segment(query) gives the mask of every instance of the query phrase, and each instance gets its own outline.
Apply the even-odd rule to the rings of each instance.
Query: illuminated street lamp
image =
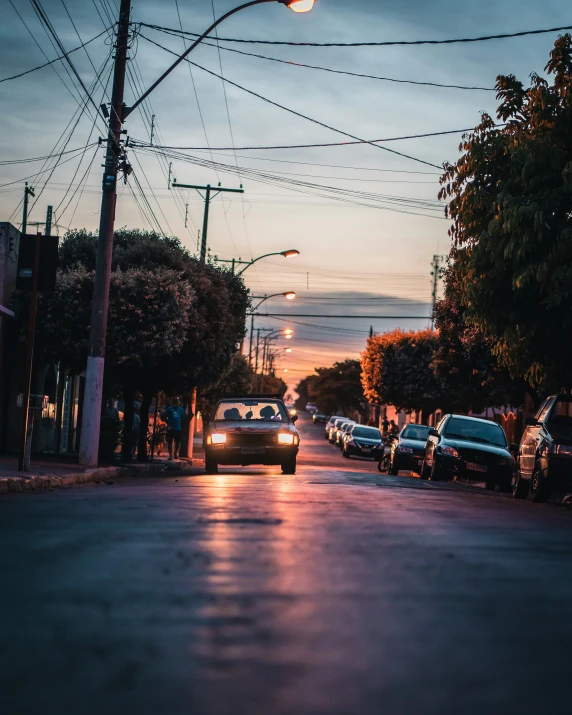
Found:
[[[288,291],[288,292],[272,294],[267,296],[253,296],[254,300],[259,300],[260,302],[255,306],[250,314],[251,316],[250,338],[249,343],[249,363],[252,364],[253,337],[254,331],[254,314],[265,301],[272,298],[282,296],[286,298],[286,300],[294,300],[296,297],[296,293],[292,291]]]

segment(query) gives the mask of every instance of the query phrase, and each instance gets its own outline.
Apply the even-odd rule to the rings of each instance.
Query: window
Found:
[[[507,442],[505,434],[499,425],[493,422],[488,422],[452,417],[448,422],[444,431],[444,435],[448,438],[485,443],[500,447],[507,447]]]
[[[426,441],[428,436],[429,427],[422,425],[416,425],[410,424],[405,427],[401,435],[402,438],[406,439],[422,441]]]
[[[358,438],[377,440],[381,441],[381,435],[380,430],[375,428],[371,427],[356,425],[351,432],[352,436]]]
[[[536,420],[539,422],[543,422],[552,404],[552,398],[548,398],[542,405],[538,412],[537,411]]]
[[[288,417],[283,405],[279,402],[266,400],[244,400],[242,401],[230,401],[220,403],[215,414],[215,421],[269,421],[288,422]]]

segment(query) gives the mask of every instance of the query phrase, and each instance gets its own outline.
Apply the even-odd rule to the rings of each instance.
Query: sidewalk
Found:
[[[85,468],[62,457],[41,455],[37,458],[32,458],[29,472],[18,472],[18,458],[11,456],[0,456],[0,494],[40,489],[53,489],[60,487],[89,483],[112,482],[119,478],[127,476],[145,476],[158,475],[170,470],[183,470],[193,467],[204,467],[204,462],[201,445],[195,445],[195,458],[168,461],[166,456],[155,457],[153,462],[146,463],[136,463],[120,466],[110,466],[94,468]]]

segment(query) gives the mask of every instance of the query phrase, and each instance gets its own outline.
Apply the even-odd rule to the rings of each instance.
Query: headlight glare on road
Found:
[[[448,446],[442,446],[440,449],[442,454],[446,455],[447,456],[458,458],[459,457],[459,453],[458,452],[455,448]]]
[[[293,445],[294,441],[295,435],[291,433],[279,433],[278,436],[278,442],[279,444],[288,445]]]
[[[400,453],[411,454],[413,453],[413,449],[409,447],[401,445],[397,448]]]
[[[223,444],[225,444],[227,440],[227,435],[223,433],[215,433],[210,436],[209,441],[210,439],[210,444],[218,445]]]

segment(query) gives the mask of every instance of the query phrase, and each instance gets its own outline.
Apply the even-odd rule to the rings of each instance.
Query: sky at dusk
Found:
[[[244,259],[296,247],[302,254],[294,259],[272,258],[258,263],[243,274],[254,295],[297,291],[295,302],[273,299],[265,304],[264,312],[296,312],[322,317],[257,318],[257,328],[293,327],[292,353],[279,358],[279,374],[292,386],[315,367],[361,353],[371,325],[377,331],[428,327],[430,310],[432,256],[448,253],[448,223],[437,200],[441,164],[457,159],[460,134],[388,142],[377,147],[370,145],[270,150],[252,148],[351,141],[339,133],[265,102],[263,98],[361,139],[384,139],[474,127],[482,111],[495,112],[495,76],[512,73],[525,82],[532,71],[542,73],[557,33],[469,44],[347,48],[302,47],[221,42],[200,46],[190,57],[196,66],[184,63],[153,93],[143,112],[135,112],[124,125],[132,139],[149,142],[149,116],[155,115],[155,145],[194,148],[185,154],[137,148],[128,153],[148,206],[132,178],[119,189],[116,226],[162,229],[195,252],[203,211],[201,198],[191,190],[168,190],[168,164],[178,182],[244,187],[245,195],[221,195],[212,203],[208,245],[213,256]],[[61,236],[68,227],[97,230],[103,151],[94,145],[104,132],[104,123],[85,111],[70,138],[59,166],[51,173],[55,162],[7,163],[52,154],[83,98],[61,63],[0,84],[0,218],[20,226],[23,181],[31,181],[38,197],[28,220],[42,222],[47,204],[53,204]],[[219,37],[302,42],[350,42],[460,38],[572,25],[569,1],[465,0],[318,0],[312,13],[296,15],[276,2],[244,10],[219,27]],[[0,80],[30,69],[58,56],[28,0],[0,0]],[[117,0],[42,0],[42,5],[67,51],[104,31],[117,16]],[[232,0],[133,0],[132,21],[176,29],[190,32],[202,32],[217,17],[238,3]],[[182,38],[140,25],[132,50],[126,100],[129,105],[175,58],[150,40],[180,54],[185,46]],[[71,57],[87,87],[107,61],[93,92],[96,105],[102,103],[110,71],[110,35],[105,33]],[[485,88],[454,89],[354,77],[272,61],[231,51],[379,77]],[[407,158],[385,151],[383,146],[411,156]],[[424,317],[383,319],[385,315]],[[322,316],[354,314],[353,319]],[[234,83],[228,85],[205,69]]]

